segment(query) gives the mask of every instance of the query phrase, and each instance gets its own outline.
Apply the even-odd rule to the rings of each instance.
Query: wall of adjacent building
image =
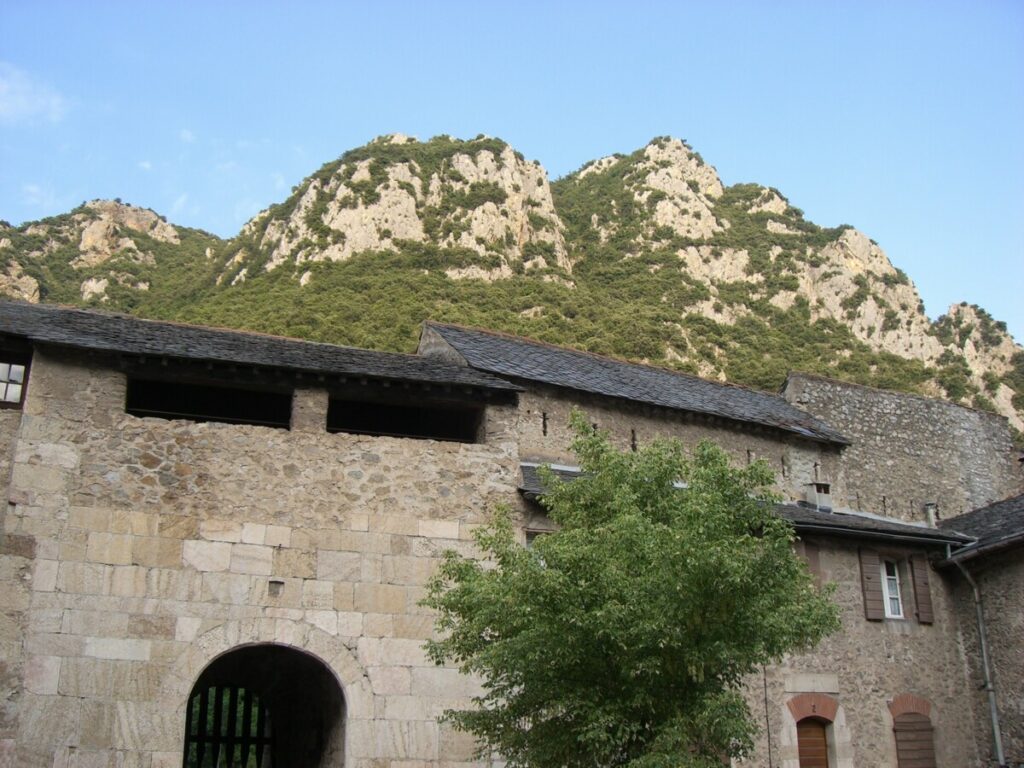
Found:
[[[577,463],[569,447],[574,436],[568,422],[573,408],[578,408],[586,417],[588,422],[607,432],[613,444],[623,450],[629,449],[633,440],[640,447],[660,438],[673,438],[692,448],[701,440],[710,440],[724,448],[740,467],[756,459],[764,459],[774,471],[778,488],[786,499],[803,499],[809,482],[836,474],[839,464],[839,449],[755,425],[740,425],[693,414],[685,414],[579,393],[566,393],[550,387],[532,387],[520,396],[519,448],[522,459],[573,465]]]
[[[1009,765],[1024,765],[1024,553],[1019,546],[1003,552],[977,558],[964,563],[980,588],[990,656],[992,674],[1006,760]],[[994,758],[990,710],[982,670],[973,589],[954,567],[943,573],[955,587],[956,608],[967,652],[969,683],[965,691],[970,693],[978,725],[979,743],[984,756]]]
[[[859,560],[859,544],[838,539],[808,538],[818,546],[822,584],[835,584],[834,598],[841,611],[842,629],[823,640],[813,653],[795,654],[747,680],[747,702],[760,726],[771,725],[761,733],[755,757],[742,765],[769,766],[769,738],[772,765],[778,768],[798,768],[795,721],[788,703],[800,696],[819,693],[838,701],[839,709],[828,733],[834,768],[852,768],[856,766],[896,766],[896,752],[890,703],[898,696],[910,694],[930,703],[938,766],[978,766],[975,713],[965,689],[969,683],[951,587],[934,575],[929,586],[935,617],[933,625],[919,624],[913,616],[913,596],[905,583],[902,590],[905,613],[911,618],[870,621],[865,619]],[[898,559],[920,550],[882,546],[880,551]]]
[[[918,522],[924,520],[923,503],[936,501],[941,518],[951,517],[1012,495],[1024,488],[1024,480],[1004,417],[935,399],[892,392],[801,374],[791,375],[783,393],[788,401],[825,421],[853,442],[845,449],[839,470],[833,481],[833,500],[843,506]]]

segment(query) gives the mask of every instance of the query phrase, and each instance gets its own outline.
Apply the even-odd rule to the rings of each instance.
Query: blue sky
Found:
[[[0,0],[0,218],[16,223],[66,211],[87,198],[114,197],[155,209],[175,222],[230,236],[256,211],[287,196],[292,186],[324,163],[382,133],[499,135],[557,177],[598,156],[631,151],[658,134],[686,138],[728,183],[752,181],[777,187],[819,225],[852,224],[872,236],[915,281],[933,318],[955,301],[977,302],[1024,339],[1024,5],[1018,0],[848,2],[515,2],[266,3],[258,2],[68,2]]]

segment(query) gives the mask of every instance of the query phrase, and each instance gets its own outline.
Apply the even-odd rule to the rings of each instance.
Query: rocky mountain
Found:
[[[714,168],[679,139],[659,138],[631,154],[602,158],[557,181],[500,140],[482,136],[466,142],[440,136],[424,143],[394,134],[348,152],[304,180],[288,199],[258,214],[230,241],[168,223],[154,212],[110,201],[92,201],[63,216],[0,230],[0,293],[29,300],[104,306],[151,316],[235,326],[375,348],[413,349],[419,322],[428,317],[490,327],[769,389],[777,387],[789,369],[799,369],[881,386],[936,395],[1005,414],[1018,429],[1024,429],[1024,351],[984,309],[962,303],[932,324],[910,279],[892,264],[876,243],[853,227],[822,228],[810,222],[778,190],[753,184],[723,185]]]

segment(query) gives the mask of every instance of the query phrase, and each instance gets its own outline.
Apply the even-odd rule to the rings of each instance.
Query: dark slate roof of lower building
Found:
[[[947,531],[862,513],[825,511],[799,503],[784,503],[776,505],[776,512],[793,524],[798,532],[817,532],[827,535],[867,539],[880,539],[918,542],[924,545],[949,544],[959,547],[974,541],[971,537],[952,531]],[[520,492],[529,499],[535,499],[543,495],[544,487],[538,471],[542,462],[522,462],[521,467],[521,477]],[[574,467],[549,465],[557,479],[570,482],[581,476],[580,470]]]
[[[244,365],[326,374],[509,391],[519,390],[517,386],[497,377],[467,367],[420,356],[358,349],[255,333],[146,320],[126,315],[48,305],[2,301],[0,305],[0,333],[23,338],[36,342],[94,351]]]
[[[714,381],[664,369],[619,360],[499,333],[446,324],[430,322],[426,325],[436,332],[474,368],[494,374],[672,409],[710,415],[729,420],[771,427],[817,441],[841,444],[850,443],[845,437],[822,421],[797,408],[778,395]]]
[[[974,544],[957,552],[953,560],[968,559],[1018,544],[1024,544],[1024,493],[955,517],[943,520],[939,524],[942,529],[967,534],[977,540]]]
[[[949,544],[959,547],[974,541],[971,537],[959,533],[873,515],[849,511],[825,511],[805,504],[792,502],[777,505],[776,510],[783,517],[791,522],[798,531],[807,532],[819,531],[825,534],[864,538],[896,539],[935,544]]]

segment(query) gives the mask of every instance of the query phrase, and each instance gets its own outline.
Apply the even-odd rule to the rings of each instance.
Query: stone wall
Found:
[[[915,619],[889,619],[879,622],[865,620],[857,543],[809,537],[819,548],[823,584],[836,584],[834,598],[841,610],[842,629],[824,640],[812,654],[795,654],[747,681],[747,702],[761,727],[770,722],[771,764],[780,768],[798,768],[795,720],[788,704],[802,694],[822,694],[835,700],[839,706],[829,733],[833,768],[852,768],[856,766],[896,766],[895,746],[889,705],[897,695],[911,694],[930,702],[938,766],[977,766],[974,713],[964,689],[968,684],[957,621],[953,611],[953,590],[938,577],[932,577],[930,590],[935,614],[934,625],[919,624]],[[742,765],[768,766],[769,736],[762,731],[755,757]],[[915,550],[897,548],[886,553],[898,558]],[[903,589],[904,600],[912,600],[909,590]]]
[[[384,761],[454,765],[468,759],[473,745],[435,719],[446,707],[465,704],[476,684],[426,660],[421,642],[432,633],[432,617],[419,604],[425,583],[444,548],[471,551],[469,537],[494,501],[513,497],[518,467],[515,407],[488,407],[484,442],[468,444],[325,433],[326,392],[306,389],[295,393],[293,430],[137,418],[124,413],[125,376],[95,363],[36,351],[11,477],[6,534],[35,542],[22,573],[13,573],[7,556],[2,576],[7,584],[30,584],[24,601],[25,656],[5,656],[5,663],[21,671],[15,722],[3,721],[11,763],[19,766],[114,765],[160,768],[181,766],[185,704],[198,673],[218,655],[246,643],[273,642],[301,648],[324,662],[341,684],[345,696],[347,766],[368,768]],[[18,600],[5,588],[5,610]]]
[[[984,613],[994,685],[1006,760],[1009,765],[1024,765],[1024,553],[1018,548],[970,561],[965,564],[980,588]],[[979,743],[984,757],[994,759],[990,713],[987,694],[982,688],[983,678],[973,591],[960,573],[951,567],[945,575],[954,586],[958,616],[963,633],[968,661],[969,684],[966,690],[971,692],[979,734]]]
[[[0,575],[2,678],[9,688],[0,705],[0,765],[165,768],[181,766],[186,702],[198,677],[211,662],[241,645],[271,643],[299,649],[321,661],[345,692],[345,756],[348,768],[454,768],[471,763],[472,742],[436,720],[442,710],[467,704],[478,683],[427,661],[422,646],[433,630],[432,615],[419,605],[425,583],[445,548],[472,554],[471,534],[494,504],[515,500],[521,459],[573,464],[568,417],[575,404],[622,448],[670,435],[690,445],[705,437],[720,443],[740,464],[761,457],[775,467],[780,491],[797,499],[811,480],[868,482],[837,449],[782,433],[544,388],[523,393],[518,406],[488,406],[481,443],[469,444],[326,433],[327,391],[313,388],[295,392],[291,430],[138,418],[124,413],[126,378],[107,360],[42,349],[35,354],[24,411],[0,412],[0,432],[9,478]],[[864,620],[856,545],[822,539],[818,542],[824,579],[836,582],[844,628],[812,654],[795,655],[750,684],[751,708],[771,723],[751,764],[794,765],[792,702],[800,694],[820,694],[838,701],[832,732],[838,767],[895,762],[888,701],[903,693],[930,701],[941,765],[973,765],[975,713],[964,688],[969,684],[949,587],[941,578],[931,582],[936,624]],[[810,400],[824,408],[833,403],[813,389]],[[859,434],[819,414],[855,439]]]
[[[839,505],[918,522],[923,521],[923,503],[937,501],[940,517],[948,518],[1015,494],[1024,486],[1024,477],[1017,463],[1005,417],[935,399],[880,390],[802,374],[790,375],[783,394],[789,401],[830,424],[854,443],[843,451],[841,467],[833,482],[833,500]]]
[[[839,449],[752,424],[741,426],[720,420],[575,393],[571,395],[553,388],[532,387],[520,397],[519,451],[523,459],[572,465],[577,461],[568,449],[573,437],[569,424],[571,410],[577,406],[591,423],[608,432],[612,443],[623,450],[634,444],[641,446],[659,438],[675,438],[692,447],[702,440],[711,440],[725,449],[740,466],[756,459],[763,459],[775,470],[778,489],[786,499],[803,499],[808,483],[814,482],[816,473],[823,480],[838,472]]]

